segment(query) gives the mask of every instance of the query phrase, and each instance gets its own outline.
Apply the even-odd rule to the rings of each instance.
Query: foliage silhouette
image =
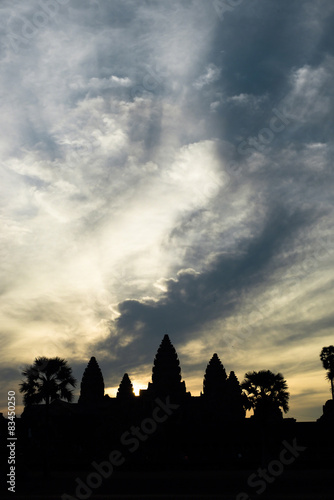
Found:
[[[58,357],[51,358],[41,357],[37,357],[32,365],[23,370],[22,375],[26,377],[26,381],[23,381],[20,385],[20,392],[24,394],[23,401],[26,407],[32,404],[41,404],[44,400],[47,406],[53,401],[59,399],[63,399],[69,402],[73,401],[73,391],[68,386],[75,387],[76,381],[72,374],[72,369],[67,365],[67,361]]]
[[[281,407],[285,413],[289,410],[288,402],[289,400],[289,394],[287,384],[281,373],[275,374],[269,370],[260,370],[260,371],[247,372],[245,375],[245,380],[242,382],[241,387],[245,392],[247,396],[246,407],[248,409],[254,409],[254,416],[262,418],[265,418],[278,413]]]
[[[24,394],[23,399],[25,406],[29,408],[33,405],[37,405],[45,401],[45,439],[43,443],[44,459],[43,465],[44,471],[44,476],[48,477],[49,471],[49,436],[50,432],[49,427],[50,402],[61,399],[71,402],[73,399],[73,393],[69,386],[75,387],[76,381],[72,374],[72,370],[64,359],[57,357],[51,358],[37,357],[32,365],[23,370],[22,375],[26,377],[26,381],[21,382],[19,390]]]
[[[334,346],[332,345],[331,345],[327,347],[323,347],[321,352],[320,355],[320,359],[322,363],[325,370],[327,370],[326,378],[330,381],[331,385],[331,391],[333,401],[334,399]]]

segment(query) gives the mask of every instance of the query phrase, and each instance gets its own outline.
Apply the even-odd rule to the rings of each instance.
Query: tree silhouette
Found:
[[[100,368],[97,362],[95,357],[93,356],[90,360],[84,372],[81,383],[80,395],[78,403],[88,403],[94,404],[97,402],[102,400],[104,396],[104,381],[102,373]]]
[[[332,345],[331,345],[327,347],[323,347],[320,354],[320,359],[322,363],[325,370],[327,370],[326,378],[330,381],[331,385],[331,388],[332,398],[334,401],[334,346]]]
[[[280,373],[275,374],[269,370],[261,370],[257,372],[247,372],[245,375],[245,380],[242,382],[241,387],[247,395],[247,400],[246,407],[249,409],[254,409],[254,416],[265,418],[278,413],[281,407],[285,413],[289,410],[288,402],[289,396],[287,383]]]
[[[117,394],[117,398],[120,400],[128,400],[135,397],[132,384],[130,379],[127,373],[125,373],[121,381]]]
[[[76,381],[72,374],[72,369],[67,365],[67,361],[58,357],[51,358],[41,357],[37,357],[32,365],[23,370],[22,375],[26,377],[26,381],[22,382],[19,389],[24,395],[23,400],[26,407],[30,407],[35,404],[37,405],[45,401],[45,427],[46,433],[43,445],[44,451],[44,462],[43,460],[44,475],[48,477],[49,469],[49,406],[52,401],[62,399],[71,402],[73,398],[73,393],[69,386],[75,387]]]
[[[23,370],[22,375],[26,377],[26,380],[20,384],[20,392],[24,394],[23,401],[25,406],[29,406],[33,404],[39,404],[45,401],[47,407],[53,400],[62,399],[71,402],[73,398],[73,393],[69,386],[75,387],[76,381],[72,374],[72,369],[67,365],[67,361],[58,357],[53,358],[37,357],[32,365]]]
[[[223,396],[226,389],[226,383],[227,377],[225,369],[221,361],[215,352],[212,357],[207,366],[204,377],[203,384],[203,395],[206,397],[213,398],[215,399]]]

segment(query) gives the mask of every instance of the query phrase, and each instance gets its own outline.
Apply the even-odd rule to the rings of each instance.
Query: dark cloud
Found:
[[[277,277],[277,273],[293,261],[290,255],[287,263],[283,252],[291,249],[301,230],[311,224],[311,214],[300,212],[288,214],[285,210],[277,208],[267,215],[264,226],[248,240],[240,242],[234,254],[222,254],[216,257],[205,271],[184,270],[178,273],[177,277],[165,281],[166,290],[158,301],[152,300],[126,300],[118,305],[120,316],[113,322],[110,337],[95,347],[99,350],[108,351],[120,359],[126,358],[130,367],[138,363],[151,361],[146,356],[148,347],[158,343],[165,332],[169,332],[180,344],[203,333],[211,321],[228,317],[238,310],[243,294],[250,294],[259,288],[263,289]],[[129,335],[133,338],[129,345],[122,347],[123,337]]]
[[[202,110],[214,100],[217,104],[217,110],[211,117],[212,128],[210,132],[216,131],[218,137],[237,142],[239,137],[256,136],[260,129],[268,125],[272,109],[279,106],[291,90],[293,73],[300,68],[308,66],[319,69],[326,65],[326,56],[332,52],[330,20],[333,13],[333,6],[329,1],[321,5],[307,0],[300,2],[286,2],[278,4],[274,1],[263,2],[260,0],[249,3],[245,2],[226,15],[222,23],[217,22],[213,41],[208,59],[221,69],[221,77],[208,88],[201,91]],[[319,92],[331,92],[332,86],[329,79],[325,88]],[[242,95],[246,96],[244,101],[230,99]],[[318,128],[314,127],[312,133],[322,133]],[[313,120],[304,127],[312,127]],[[307,100],[302,96],[307,107]],[[307,130],[303,136],[307,138]]]
[[[4,0],[0,5],[2,43],[0,56],[2,187],[0,220],[2,244],[0,276],[3,289],[0,317],[4,334],[6,367],[41,354],[69,357],[79,379],[91,354],[98,357],[108,384],[117,385],[124,371],[148,370],[164,332],[185,353],[192,340],[203,342],[205,353],[217,342],[224,346],[220,335],[222,324],[233,338],[238,329],[232,325],[245,315],[249,323],[252,304],[267,299],[267,314],[250,329],[253,343],[247,343],[247,357],[290,366],[284,355],[287,345],[294,349],[299,341],[308,343],[305,365],[311,371],[311,344],[316,327],[326,335],[333,321],[326,310],[331,292],[332,255],[322,250],[331,247],[333,211],[333,22],[334,8],[332,0],[301,0],[297,2],[270,0],[243,1],[220,16],[212,0],[172,0],[168,2],[124,0],[74,0],[63,2],[55,15],[45,18],[45,26],[37,26],[42,6],[40,0]],[[202,379],[203,361],[199,352],[195,360],[188,356],[186,365]],[[239,348],[233,359],[242,374],[245,359]],[[6,372],[3,379],[16,381],[15,373]],[[282,350],[270,359],[276,345]]]

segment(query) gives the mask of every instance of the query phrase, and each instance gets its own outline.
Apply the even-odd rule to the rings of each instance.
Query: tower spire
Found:
[[[135,397],[134,391],[133,390],[133,386],[129,377],[127,373],[125,373],[122,379],[118,389],[117,395],[117,399],[122,400],[122,401],[131,399]]]
[[[213,398],[217,399],[222,397],[226,389],[226,383],[227,377],[225,369],[221,361],[215,352],[212,357],[207,366],[203,382],[203,395],[206,397]]]
[[[186,394],[185,382],[181,380],[181,370],[179,360],[176,351],[167,334],[165,334],[155,356],[152,372],[152,383],[149,383],[148,392],[156,396],[176,398],[178,399]]]
[[[95,357],[91,357],[91,358],[84,372],[81,383],[81,388],[80,392],[79,403],[95,403],[103,400],[104,394],[104,382],[102,373],[100,368],[97,362]]]

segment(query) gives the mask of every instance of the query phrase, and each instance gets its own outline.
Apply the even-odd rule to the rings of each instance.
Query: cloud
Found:
[[[141,382],[149,377],[149,368],[164,332],[168,331],[182,356],[184,376],[189,376],[194,391],[201,386],[204,365],[216,349],[228,350],[229,368],[237,370],[240,378],[258,360],[267,368],[283,366],[292,375],[292,357],[286,360],[283,353],[299,341],[304,344],[306,365],[313,371],[312,357],[330,338],[332,319],[326,310],[331,296],[332,264],[332,129],[333,87],[332,1],[303,0],[278,6],[274,0],[245,2],[219,18],[212,2],[173,0],[168,3],[130,0],[54,2],[54,12],[47,11],[46,2],[7,0],[1,3],[0,109],[1,193],[1,319],[6,381],[17,380],[11,371],[41,355],[59,355],[70,360],[79,374],[88,358],[99,350],[108,387],[114,387],[128,368]],[[301,395],[295,404],[305,407],[306,392],[295,380]],[[248,328],[251,340],[237,335]],[[301,367],[295,377],[305,377]]]
[[[165,331],[174,333],[180,343],[201,336],[207,325],[217,319],[221,320],[237,313],[244,295],[258,293],[258,289],[265,289],[287,265],[283,256],[293,245],[298,233],[309,220],[310,214],[302,213],[287,214],[280,210],[274,210],[266,219],[262,228],[248,240],[239,242],[238,247],[233,253],[217,255],[202,273],[192,269],[180,270],[175,278],[160,280],[159,286],[164,290],[159,299],[125,300],[118,305],[119,315],[112,323],[110,336],[97,347],[113,353],[123,350],[129,364],[138,362],[138,357],[145,359],[146,346],[156,343]],[[130,332],[131,341],[124,346],[121,339]],[[291,255],[289,255],[289,264],[291,264]],[[224,339],[220,344],[224,347]]]
[[[220,76],[222,70],[213,64],[209,64],[206,69],[205,73],[198,78],[194,83],[193,85],[196,89],[200,90],[205,86],[210,84],[218,80]]]

